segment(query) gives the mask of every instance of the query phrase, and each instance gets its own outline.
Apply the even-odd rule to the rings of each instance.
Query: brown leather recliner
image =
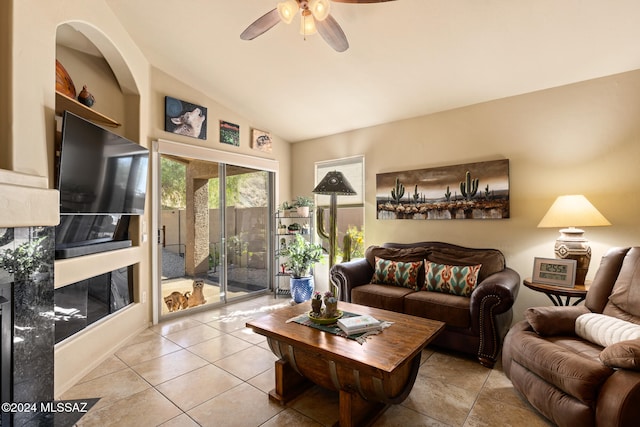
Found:
[[[640,338],[615,343],[614,339],[604,347],[591,341],[597,341],[588,333],[585,340],[578,335],[575,327],[578,316],[587,313],[597,313],[640,325],[640,247],[627,248],[611,248],[602,259],[600,266],[588,291],[584,306],[530,308],[525,313],[525,320],[514,325],[505,338],[502,357],[504,372],[511,380],[514,386],[540,413],[559,426],[637,426],[640,422]],[[610,334],[612,327],[607,330],[598,330],[598,334]],[[602,319],[622,323],[611,318]],[[628,323],[626,327],[636,328]]]
[[[506,266],[503,254],[499,250],[469,248],[441,242],[420,242],[410,244],[386,243],[380,246],[372,246],[367,249],[364,259],[337,264],[330,271],[331,280],[339,287],[341,300],[445,322],[445,328],[432,343],[438,346],[474,355],[484,366],[493,367],[501,349],[503,339],[512,323],[512,308],[519,289],[520,275]],[[470,297],[420,290],[386,284],[372,284],[376,256],[388,260],[407,262],[427,260],[435,263],[464,266],[482,264],[478,277],[477,284]],[[420,289],[426,277],[423,268],[418,279]]]

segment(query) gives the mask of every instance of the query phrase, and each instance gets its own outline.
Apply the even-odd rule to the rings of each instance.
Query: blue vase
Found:
[[[312,296],[314,288],[314,283],[313,276],[307,276],[309,277],[297,278],[290,278],[290,287],[292,299],[297,303],[301,303],[310,300]]]

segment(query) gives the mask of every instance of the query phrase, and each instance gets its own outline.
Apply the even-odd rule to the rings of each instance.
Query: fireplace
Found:
[[[54,327],[53,304],[54,300],[53,279],[54,250],[53,227],[19,227],[15,228],[0,228],[0,304],[1,310],[0,331],[2,335],[0,358],[0,394],[2,402],[47,402],[53,400],[54,358]],[[1,426],[23,425],[50,417],[50,414],[22,413],[10,414],[2,413]]]
[[[12,366],[11,360],[13,335],[12,326],[12,306],[11,285],[8,281],[7,283],[0,283],[0,402],[11,402]],[[0,425],[9,425],[10,421],[10,413],[1,412]]]

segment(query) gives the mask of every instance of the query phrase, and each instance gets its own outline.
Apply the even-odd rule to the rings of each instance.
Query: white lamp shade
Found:
[[[327,0],[311,0],[308,4],[309,9],[313,15],[314,18],[319,21],[323,21],[329,15],[330,7],[330,2]]]
[[[277,9],[281,20],[287,24],[290,24],[295,16],[299,8],[299,6],[296,0],[286,0],[277,4]]]
[[[539,228],[557,228],[572,227],[595,226],[607,226],[612,224],[582,195],[567,195],[558,197],[549,209],[538,225]]]
[[[316,33],[317,31],[314,18],[312,14],[307,11],[303,11],[308,13],[303,13],[301,17],[300,34],[306,36],[311,35]]]

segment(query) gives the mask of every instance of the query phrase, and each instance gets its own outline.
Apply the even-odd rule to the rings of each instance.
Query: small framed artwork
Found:
[[[537,256],[534,260],[534,264],[532,281],[538,283],[546,284],[564,287],[573,288],[575,285],[575,281],[577,265],[577,261],[572,259],[539,258]]]
[[[165,131],[196,138],[206,140],[207,132],[207,108],[167,96],[165,98]]]
[[[270,153],[272,150],[272,141],[270,133],[265,132],[257,129],[252,129],[252,136],[251,140],[253,149]]]
[[[223,143],[238,146],[240,145],[239,138],[239,125],[220,120],[220,142]]]

